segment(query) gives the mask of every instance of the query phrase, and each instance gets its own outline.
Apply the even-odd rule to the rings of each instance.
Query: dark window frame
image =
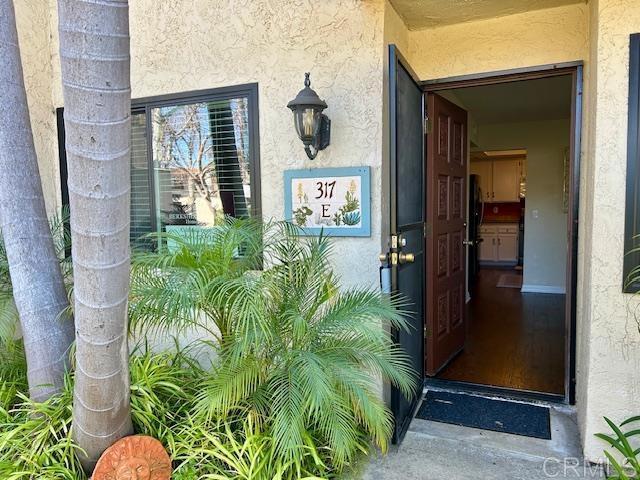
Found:
[[[251,215],[257,218],[261,216],[262,208],[261,195],[259,117],[259,95],[257,82],[239,85],[145,97],[131,100],[131,114],[145,113],[147,132],[151,132],[151,120],[150,109],[159,107],[183,105],[195,103],[225,100],[241,97],[247,97],[248,104],[249,152],[250,150],[249,166],[251,194]],[[60,168],[61,192],[63,204],[68,203],[67,169],[63,115],[64,107],[58,107],[56,112],[58,135],[58,144]],[[150,197],[151,219],[151,224],[156,226],[155,194]],[[155,181],[153,177],[153,165],[149,164],[149,184],[151,192],[155,192]],[[147,135],[148,152],[152,152],[152,135]],[[148,159],[152,164],[153,160],[148,154]]]
[[[640,281],[630,282],[629,277],[633,270],[640,265],[640,252],[632,252],[632,250],[640,248],[640,33],[630,35],[629,78],[628,132],[627,151],[626,192],[625,215],[624,254],[622,287],[624,293],[635,293],[640,291]]]

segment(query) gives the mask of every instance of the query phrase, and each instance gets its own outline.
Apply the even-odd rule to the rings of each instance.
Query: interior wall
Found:
[[[557,293],[564,293],[567,255],[567,215],[563,210],[563,161],[565,148],[569,147],[570,135],[570,119],[500,124],[481,124],[478,128],[479,145],[487,150],[527,149],[526,174],[527,185],[525,212],[523,290],[546,290]]]
[[[554,8],[534,11],[490,19],[413,31],[409,32],[409,59],[420,78],[424,80],[549,64],[586,59],[588,51],[588,7],[584,4],[574,4]]]
[[[622,293],[623,273],[627,138],[629,34],[640,32],[640,4],[635,0],[591,0],[591,58],[592,70],[587,122],[591,138],[589,145],[590,154],[585,176],[586,187],[583,194],[585,198],[583,218],[585,237],[582,267],[584,279],[581,285],[584,301],[578,334],[579,338],[577,392],[579,403],[579,421],[587,458],[593,460],[602,459],[603,443],[594,437],[595,433],[609,431],[602,417],[607,416],[616,422],[637,414],[640,409],[640,334],[638,330],[637,297]]]

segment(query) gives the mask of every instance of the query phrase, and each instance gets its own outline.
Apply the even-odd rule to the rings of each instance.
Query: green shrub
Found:
[[[136,433],[151,435],[163,443],[173,459],[175,480],[217,479],[286,480],[335,477],[373,442],[384,450],[392,433],[392,417],[379,395],[379,379],[386,379],[408,394],[414,386],[414,375],[404,354],[389,340],[388,327],[406,328],[399,303],[371,289],[343,288],[329,266],[331,243],[324,237],[302,241],[290,224],[262,225],[252,221],[230,221],[222,227],[186,238],[166,236],[173,246],[156,253],[143,255],[134,262],[131,294],[130,329],[145,336],[150,333],[178,334],[194,325],[206,330],[215,341],[204,338],[200,347],[208,349],[212,367],[205,370],[184,352],[155,354],[144,348],[137,350],[130,360],[132,414]],[[0,356],[0,478],[11,480],[86,479],[74,454],[78,451],[71,438],[73,375],[67,377],[64,391],[42,404],[28,400],[23,353],[18,345]]]
[[[75,455],[78,450],[71,437],[73,385],[73,377],[68,375],[63,392],[42,403],[34,403],[25,395],[27,391],[26,382],[13,384],[22,389],[16,395],[17,402],[0,408],[0,476],[3,480],[60,479],[78,480],[86,478]],[[197,386],[201,379],[202,371],[184,353],[153,353],[145,351],[132,356],[130,361],[132,414],[136,433],[153,436],[161,440],[174,458],[178,452],[184,452],[183,440],[174,434],[180,430],[194,404]],[[6,368],[1,368],[0,385],[9,383]],[[11,371],[14,378],[19,376],[18,371]],[[13,364],[20,365],[17,358]]]
[[[17,396],[19,392],[28,392],[26,372],[27,368],[23,345],[20,340],[0,342],[0,411],[4,413],[18,401]]]
[[[2,423],[0,427],[0,477],[6,480],[57,479],[74,480],[84,478],[81,466],[75,454],[77,448],[71,437],[72,389],[71,377],[67,376],[63,392],[52,397],[44,403],[34,403],[22,391],[17,394],[18,402],[8,409],[2,411]]]
[[[326,469],[318,453],[309,448],[304,452],[299,471],[279,462],[272,437],[249,418],[232,422],[215,421],[207,423],[194,420],[191,414],[196,405],[196,394],[206,373],[184,353],[154,353],[139,349],[131,358],[131,402],[135,433],[157,437],[169,451],[174,467],[173,480],[226,479],[245,478],[255,480],[314,478],[311,472],[324,472]],[[0,478],[5,480],[87,480],[76,457],[78,449],[71,438],[73,377],[67,376],[64,391],[43,403],[34,403],[25,396],[26,386],[24,362],[20,357],[21,351],[17,349],[13,360],[5,353],[3,358],[11,360],[15,368],[6,368],[6,363],[0,364],[0,386],[12,384],[13,400],[0,407]]]
[[[206,424],[221,418],[231,423],[250,417],[271,439],[278,465],[289,465],[289,471],[299,471],[308,452],[327,451],[327,471],[340,472],[359,452],[366,451],[371,440],[385,450],[393,428],[392,416],[380,398],[378,378],[386,379],[408,395],[414,386],[414,376],[406,356],[389,338],[388,327],[407,328],[398,303],[372,289],[360,288],[343,289],[330,267],[331,244],[326,237],[302,240],[294,226],[283,223],[261,226],[255,223],[231,221],[208,237],[173,238],[176,248],[144,256],[136,262],[133,271],[131,312],[132,328],[153,328],[165,332],[178,331],[193,326],[207,327],[217,342],[209,344],[216,359],[197,396],[194,423]],[[263,263],[267,268],[256,271]]]
[[[175,477],[186,480],[205,479],[281,480],[312,479],[326,478],[331,474],[322,457],[322,452],[317,451],[312,441],[308,442],[297,460],[283,461],[272,436],[267,432],[262,430],[259,422],[250,415],[243,419],[232,422],[217,422],[208,424],[197,421],[186,424],[179,434],[185,448],[182,462],[175,472]]]
[[[617,474],[608,477],[608,479],[615,480],[627,480],[640,478],[640,448],[636,441],[634,446],[634,437],[638,438],[640,435],[640,429],[633,427],[633,424],[640,422],[640,416],[635,416],[624,421],[618,426],[605,416],[605,420],[613,432],[613,436],[601,433],[596,434],[597,437],[603,440],[621,454],[624,459],[622,464],[608,451],[604,452],[610,464]],[[622,429],[627,426],[626,432]]]

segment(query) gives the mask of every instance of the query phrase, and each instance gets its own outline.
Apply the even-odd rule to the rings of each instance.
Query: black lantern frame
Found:
[[[312,160],[316,157],[319,151],[325,149],[330,143],[330,129],[331,121],[323,112],[327,107],[326,102],[320,99],[316,92],[310,88],[310,73],[305,73],[305,88],[300,91],[296,97],[286,105],[293,112],[294,118],[294,125],[299,138],[302,140],[308,158]]]

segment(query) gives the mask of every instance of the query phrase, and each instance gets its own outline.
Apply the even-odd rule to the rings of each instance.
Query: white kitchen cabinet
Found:
[[[495,202],[520,202],[520,184],[521,180],[524,175],[525,160],[510,159],[508,160],[479,160],[471,162],[470,172],[480,177],[479,185],[482,192],[483,200],[488,203]]]
[[[492,171],[492,202],[518,202],[519,198],[521,171],[520,160],[498,160],[493,162]]]
[[[497,257],[497,261],[504,262],[516,262],[518,257],[518,238],[517,234],[499,234],[497,238],[498,240]]]
[[[512,263],[517,262],[518,256],[518,224],[485,224],[480,227],[480,237],[484,240],[480,243],[479,254],[479,260],[484,263]]]
[[[485,202],[491,202],[492,188],[492,161],[472,161],[470,168],[471,174],[479,175],[479,185],[484,203]]]
[[[487,234],[481,234],[481,238],[484,240],[480,243],[479,250],[479,260],[482,262],[493,262],[497,261],[498,257],[498,248],[497,235],[489,233]]]

